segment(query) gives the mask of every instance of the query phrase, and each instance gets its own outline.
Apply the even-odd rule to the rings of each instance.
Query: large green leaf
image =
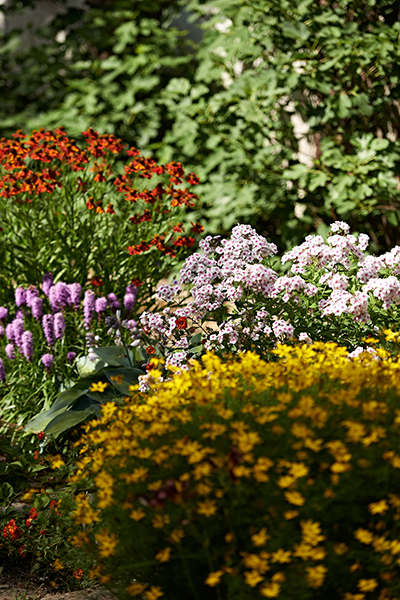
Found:
[[[59,435],[81,423],[88,417],[94,414],[94,409],[87,409],[79,411],[70,410],[58,415],[48,424],[44,430],[45,433],[54,435],[56,437]]]
[[[94,348],[94,351],[97,355],[101,359],[106,363],[111,366],[115,366],[130,367],[132,358],[129,359],[123,347],[115,346],[111,346],[109,347]]]
[[[88,388],[83,389],[79,389],[75,386],[63,392],[62,392],[55,401],[50,409],[37,415],[25,425],[24,429],[26,432],[37,433],[41,431],[44,431],[49,424],[56,416],[65,412],[69,408],[82,396],[88,391]]]

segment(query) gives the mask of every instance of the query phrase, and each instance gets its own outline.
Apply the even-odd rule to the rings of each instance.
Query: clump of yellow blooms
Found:
[[[273,361],[267,362],[252,352],[222,360],[211,352],[192,364],[190,369],[161,382],[161,373],[153,368],[154,391],[142,395],[135,388],[123,407],[105,405],[101,419],[88,423],[80,442],[81,456],[75,481],[84,488],[90,480],[98,490],[92,499],[83,491],[78,497],[75,515],[76,528],[85,532],[72,538],[79,544],[92,544],[102,575],[112,574],[124,584],[127,595],[140,598],[221,598],[225,600],[267,598],[370,600],[399,600],[400,594],[400,361],[381,349],[349,359],[347,350],[332,343],[317,343],[294,347],[279,344]]]

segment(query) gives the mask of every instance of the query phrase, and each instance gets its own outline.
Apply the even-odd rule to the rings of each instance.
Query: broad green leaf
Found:
[[[77,359],[76,364],[78,372],[81,377],[87,376],[98,372],[105,366],[105,362],[100,359],[93,361],[88,356],[84,356]]]
[[[51,434],[57,437],[62,433],[76,426],[84,421],[89,416],[93,415],[94,411],[90,409],[79,411],[74,411],[70,410],[58,415],[48,424],[44,430],[45,434]]]
[[[119,346],[112,346],[108,347],[94,348],[94,352],[107,364],[111,366],[118,366],[129,367],[131,366],[131,362],[126,353],[124,348]]]
[[[105,374],[109,380],[112,386],[118,390],[122,394],[127,396],[131,394],[129,387],[136,384],[138,380],[138,377],[145,374],[144,372],[138,369],[132,368],[126,369],[122,368],[122,369],[107,370]]]
[[[69,408],[82,396],[88,391],[88,388],[81,390],[77,389],[74,387],[67,390],[58,396],[50,409],[37,415],[24,426],[24,431],[33,433],[37,433],[41,431],[44,431],[48,424],[58,415],[65,412]]]
[[[352,104],[351,100],[347,94],[343,93],[342,92],[339,96],[338,105],[338,116],[341,118],[346,118],[349,114],[349,109],[351,108]]]

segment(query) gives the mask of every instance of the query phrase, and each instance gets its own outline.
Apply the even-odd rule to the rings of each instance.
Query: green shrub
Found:
[[[265,362],[251,352],[223,361],[211,353],[167,381],[160,381],[157,359],[153,359],[153,388],[150,394],[134,394],[123,409],[110,402],[103,407],[103,418],[88,425],[80,444],[81,459],[75,480],[81,488],[74,516],[78,528],[72,540],[77,547],[88,547],[96,558],[92,573],[114,588],[120,584],[119,597],[140,597],[152,600],[162,596],[169,600],[192,598],[251,599],[262,597],[290,600],[363,600],[371,597],[394,600],[400,586],[398,573],[400,498],[398,438],[400,422],[399,360],[379,348],[374,358],[369,352],[349,360],[347,350],[329,342],[298,347],[279,346],[273,353],[278,361]],[[84,491],[94,481],[94,499]]]

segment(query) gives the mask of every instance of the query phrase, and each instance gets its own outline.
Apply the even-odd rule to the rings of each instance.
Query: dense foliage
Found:
[[[265,362],[253,352],[223,361],[210,352],[201,362],[193,361],[190,369],[161,383],[157,359],[153,361],[155,384],[149,395],[133,394],[123,409],[110,402],[103,407],[103,418],[86,426],[86,432],[79,444],[81,456],[75,481],[84,488],[78,497],[74,518],[78,527],[72,543],[90,549],[96,560],[94,571],[106,582],[117,574],[121,584],[120,597],[182,599],[201,598],[248,599],[258,597],[294,599],[365,600],[369,591],[381,599],[392,598],[398,591],[398,574],[400,489],[398,481],[399,361],[384,350],[350,359],[346,350],[333,343],[318,343],[295,348],[280,345],[272,352],[279,360]],[[83,491],[92,481],[96,485],[94,498]]]
[[[26,131],[38,125],[75,127],[74,135],[91,125],[150,151],[160,161],[179,160],[202,176],[201,195],[210,231],[228,231],[238,221],[248,222],[269,235],[283,249],[296,243],[307,233],[323,228],[338,217],[347,220],[355,231],[365,231],[372,237],[375,251],[398,243],[399,193],[399,145],[397,123],[399,116],[399,24],[397,3],[389,0],[292,1],[194,0],[189,3],[144,2],[119,0],[112,3],[89,2],[87,11],[69,7],[43,29],[32,48],[16,30],[6,33],[0,58],[0,91],[5,99],[0,126],[6,133],[20,126]],[[170,24],[183,5],[198,22],[179,26],[192,29],[189,35]],[[10,15],[27,2],[15,1],[8,5]],[[301,118],[302,133],[293,127],[295,118]],[[311,157],[302,141],[311,141]]]

